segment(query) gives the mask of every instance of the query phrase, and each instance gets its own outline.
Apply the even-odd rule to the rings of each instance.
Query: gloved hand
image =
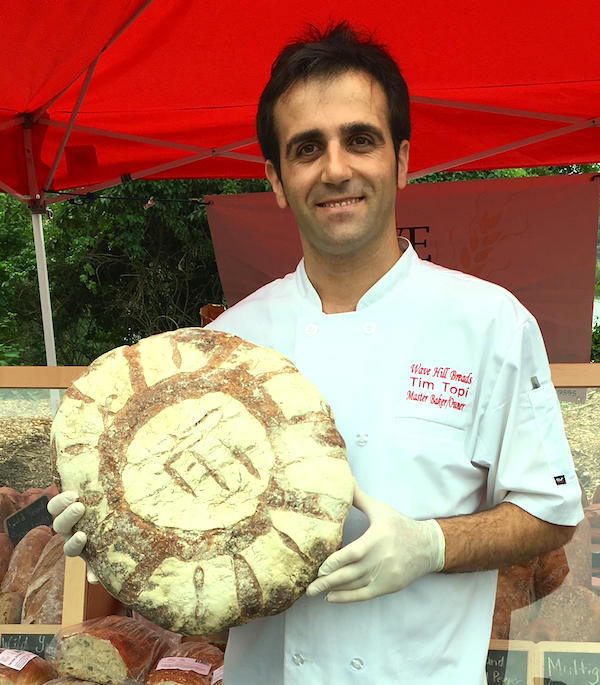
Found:
[[[319,570],[318,577],[307,587],[306,594],[311,597],[328,590],[327,601],[338,603],[362,601],[401,590],[425,574],[442,570],[445,556],[445,539],[439,524],[434,520],[418,521],[408,518],[388,505],[364,494],[355,483],[354,506],[364,513],[370,521],[369,529],[359,538],[328,557]]]
[[[53,529],[65,539],[64,554],[72,557],[80,555],[87,541],[87,535],[81,531],[73,533],[73,526],[81,519],[85,512],[85,507],[82,503],[77,501],[78,493],[71,491],[65,491],[50,499],[47,507],[50,514],[54,517],[53,524]],[[97,577],[90,567],[86,564],[88,582],[95,585],[99,582]]]

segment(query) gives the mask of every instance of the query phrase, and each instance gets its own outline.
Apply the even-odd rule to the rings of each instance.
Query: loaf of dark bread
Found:
[[[132,618],[119,616],[109,616],[61,629],[46,649],[46,658],[60,676],[87,680],[104,685],[143,684],[149,671],[166,650],[168,646],[163,638],[145,625]]]
[[[594,592],[583,587],[575,586],[564,586],[543,599],[537,619],[547,621],[556,627],[556,639],[563,641],[586,642],[600,641],[600,598]]]
[[[16,546],[11,557],[8,569],[0,587],[0,592],[15,592],[25,597],[28,585],[36,565],[46,545],[52,537],[52,530],[47,526],[38,526],[27,533]]]
[[[523,628],[517,635],[516,639],[526,641],[538,642],[543,641],[556,641],[561,640],[559,627],[555,622],[549,619],[537,619],[533,621]]]
[[[64,592],[65,558],[63,553],[64,541],[60,535],[54,535],[46,545],[37,563],[29,582],[23,605],[21,620],[21,624],[61,624]]]
[[[5,519],[17,512],[21,507],[21,496],[17,491],[5,486],[5,487],[0,488],[0,530],[4,530],[4,523]]]
[[[345,456],[345,446],[323,397],[284,356],[231,335],[200,329],[185,329],[146,338],[133,346],[116,349],[97,359],[68,389],[52,425],[51,450],[58,487],[77,491],[87,510],[79,525],[89,539],[83,554],[109,592],[155,624],[184,635],[204,635],[287,609],[316,576],[319,566],[341,544],[342,526],[353,499],[353,481]]]
[[[23,596],[14,592],[0,592],[0,625],[9,624],[19,624],[21,617],[23,601]]]
[[[186,642],[169,649],[163,656],[149,674],[146,681],[146,685],[212,685],[214,672],[222,666],[224,661],[223,652],[213,645],[202,642]]]
[[[496,597],[491,638],[496,639],[509,639],[514,610],[530,605],[532,598],[534,577],[538,562],[538,556],[528,561],[508,567],[499,569],[498,574]],[[512,625],[513,632],[521,627]],[[520,621],[525,622],[522,616]]]
[[[8,569],[11,556],[13,552],[13,544],[9,537],[6,533],[0,533],[0,586]]]

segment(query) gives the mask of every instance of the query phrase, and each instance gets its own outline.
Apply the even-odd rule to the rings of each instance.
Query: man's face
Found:
[[[280,207],[289,206],[297,222],[305,254],[312,251],[323,255],[350,255],[373,243],[395,237],[395,208],[396,189],[405,187],[408,161],[408,141],[402,141],[397,164],[387,118],[387,100],[380,86],[369,76],[359,72],[348,72],[332,79],[317,78],[299,82],[290,88],[275,105],[275,120],[280,144],[281,178],[278,178],[273,166],[268,160],[266,170]]]

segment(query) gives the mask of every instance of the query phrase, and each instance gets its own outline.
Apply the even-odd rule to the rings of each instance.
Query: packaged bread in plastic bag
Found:
[[[0,685],[41,685],[53,679],[55,675],[50,665],[42,658],[30,652],[18,650],[6,649],[0,649]]]
[[[220,649],[204,641],[191,641],[174,646],[164,654],[149,674],[145,685],[215,685],[222,680],[222,668],[224,660],[224,656]]]
[[[103,685],[143,685],[149,671],[168,648],[166,640],[159,634],[144,624],[132,618],[121,616],[110,616],[102,618],[90,620],[77,625],[64,628],[58,632],[46,649],[46,658],[60,676],[71,676],[78,679],[91,681]]]

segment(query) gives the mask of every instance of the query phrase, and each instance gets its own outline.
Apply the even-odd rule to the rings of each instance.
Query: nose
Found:
[[[322,157],[323,163],[321,178],[322,182],[327,184],[338,185],[350,179],[352,174],[348,152],[341,146],[337,144],[330,144]]]

